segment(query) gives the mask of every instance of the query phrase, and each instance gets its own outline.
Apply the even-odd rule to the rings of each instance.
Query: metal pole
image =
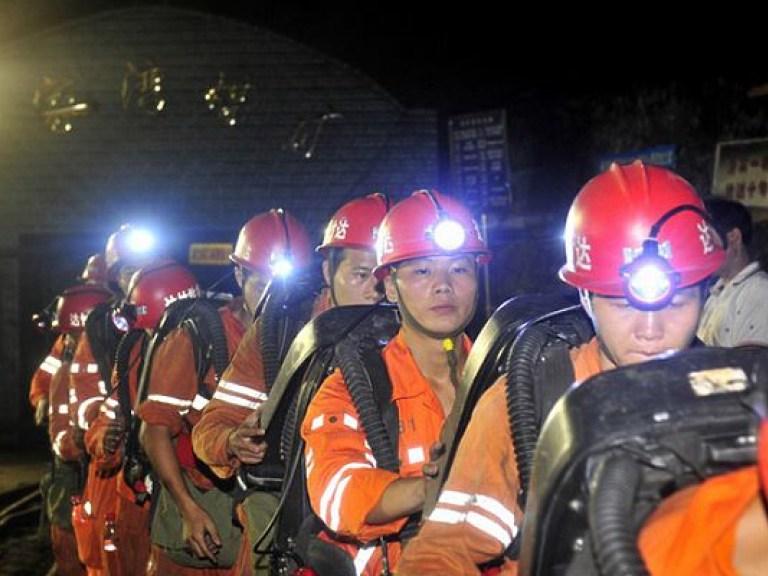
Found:
[[[491,306],[490,289],[490,282],[489,263],[484,266],[484,285],[485,311],[486,319],[490,318],[493,311]],[[482,233],[487,245],[489,245],[487,218],[487,215],[484,211],[481,215],[481,223]]]

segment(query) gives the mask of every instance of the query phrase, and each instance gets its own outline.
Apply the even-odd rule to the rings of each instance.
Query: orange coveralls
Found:
[[[259,333],[260,322],[257,318],[247,329],[242,337],[229,366],[223,375],[211,399],[204,407],[200,418],[192,430],[192,441],[195,454],[213,470],[220,478],[228,478],[235,474],[239,466],[239,461],[227,455],[227,442],[229,434],[246,419],[248,415],[267,398],[264,380]]]
[[[118,468],[106,469],[90,464],[83,497],[83,515],[80,521],[74,520],[80,560],[86,565],[89,575],[109,574],[108,568],[103,562],[103,531],[106,512],[114,512],[117,495],[114,488],[115,477]],[[86,333],[83,333],[78,341],[70,371],[70,379],[72,391],[71,406],[74,412],[77,426],[83,431],[87,431],[96,419],[107,392],[106,385],[101,376]],[[86,452],[93,454],[86,445]]]
[[[103,488],[94,486],[103,498],[103,514],[114,511],[116,522],[117,548],[116,552],[117,560],[115,567],[114,557],[115,553],[102,550],[102,565],[108,566],[109,574],[118,574],[122,576],[131,576],[145,573],[150,553],[149,528],[150,503],[148,499],[142,506],[136,503],[134,494],[124,481],[122,471],[124,442],[113,455],[104,451],[104,439],[110,422],[116,418],[123,418],[116,387],[101,405],[98,415],[85,434],[86,448],[91,457],[90,469],[94,470],[94,476],[101,476],[106,484]],[[140,366],[141,338],[130,351],[129,364],[128,385],[131,405],[135,404]],[[92,476],[89,469],[89,476],[85,494],[90,495]],[[113,386],[117,387],[117,374],[113,371]],[[124,422],[126,433],[129,422]],[[102,511],[98,512],[103,519]]]
[[[267,398],[259,332],[261,321],[257,318],[247,329],[211,400],[205,407],[200,419],[193,429],[192,436],[194,452],[203,461],[221,478],[228,478],[234,475],[239,467],[239,461],[227,455],[227,439],[232,430],[240,425],[254,409],[264,402]],[[327,309],[329,302],[326,290],[316,299],[313,311],[313,317]]]
[[[481,574],[478,565],[498,559],[510,544],[522,524],[523,514],[516,503],[519,487],[517,469],[506,403],[506,379],[502,376],[480,399],[460,443],[456,457],[435,508],[405,550],[398,568],[398,576],[457,575]],[[570,352],[576,380],[581,381],[600,372],[598,341],[594,340]],[[516,563],[505,558],[499,574],[517,574]]]
[[[644,560],[651,573],[655,575],[692,576],[738,576],[733,564],[736,531],[740,518],[750,504],[761,496],[756,466],[750,466],[736,471],[711,478],[702,483],[683,489],[664,500],[648,519],[642,529],[639,538],[639,547]]]
[[[61,365],[61,361],[65,337],[63,334],[58,336],[46,357],[33,374],[30,384],[29,395],[29,402],[35,409],[40,399],[48,396],[52,379]]]
[[[330,530],[357,543],[339,542],[324,533],[320,536],[343,549],[351,556],[359,574],[371,576],[380,574],[382,569],[382,550],[375,540],[381,537],[395,535],[407,523],[407,516],[386,524],[368,524],[365,520],[389,485],[399,478],[419,477],[423,475],[422,468],[428,461],[430,448],[438,440],[446,415],[438,398],[428,382],[421,373],[401,332],[384,348],[382,354],[392,383],[392,399],[399,412],[399,456],[401,463],[399,474],[377,468],[358,415],[340,371],[335,372],[327,378],[311,402],[302,425],[302,435],[306,442],[305,454],[309,497],[314,511]],[[400,542],[389,542],[387,551],[390,569],[395,570],[401,553]],[[469,348],[469,338],[463,337],[465,350]]]
[[[84,454],[75,441],[75,433],[74,424],[70,410],[70,382],[69,373],[71,362],[63,358],[50,383],[48,431],[52,449],[57,459],[66,462],[78,462],[83,459]],[[85,574],[85,569],[78,557],[77,544],[72,528],[66,528],[51,522],[51,529],[52,547],[58,574],[65,576]],[[65,341],[63,336],[57,340],[57,344]],[[64,344],[60,350],[64,352]],[[73,339],[72,346],[76,343]]]
[[[178,329],[167,336],[155,353],[147,398],[139,407],[139,417],[147,424],[167,427],[174,438],[185,437],[187,441],[177,442],[176,451],[182,470],[198,488],[205,490],[216,489],[211,481],[196,464],[189,437],[208,401],[198,394],[198,382],[193,354],[192,343],[186,330]],[[224,569],[211,569],[186,567],[175,563],[156,545],[152,545],[151,573],[160,576],[207,576],[240,575],[250,570],[249,565],[250,556],[247,540],[243,539],[244,550],[239,556],[246,564]],[[219,310],[223,323],[230,359],[234,353],[246,329],[232,313],[233,306],[240,305],[237,301]],[[206,375],[204,382],[209,393],[216,392],[215,371],[211,368]]]

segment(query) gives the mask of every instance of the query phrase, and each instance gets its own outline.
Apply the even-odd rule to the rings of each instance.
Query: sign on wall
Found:
[[[485,212],[491,209],[506,208],[512,205],[508,160],[508,148],[505,110],[501,109],[480,113],[476,113],[453,117],[449,121],[450,160],[454,186],[463,193],[464,200],[472,208]]]
[[[620,164],[629,164],[639,159],[645,163],[672,169],[676,168],[676,146],[672,145],[667,145],[618,154],[606,155],[599,157],[599,172],[602,172],[609,168],[610,164],[614,162]]]
[[[721,142],[717,144],[713,182],[713,194],[739,201],[745,205],[755,207],[768,208],[768,138],[760,139]]]
[[[229,243],[192,243],[189,245],[188,262],[193,265],[221,265],[225,266],[231,264],[229,257],[233,250],[233,244]]]

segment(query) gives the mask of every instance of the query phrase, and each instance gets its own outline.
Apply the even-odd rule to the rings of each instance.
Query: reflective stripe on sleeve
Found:
[[[61,366],[62,363],[60,359],[49,355],[44,360],[40,365],[39,369],[49,374],[54,375]]]
[[[346,488],[345,480],[350,477],[345,474],[352,469],[367,469],[371,468],[370,464],[359,462],[350,462],[341,467],[332,477],[322,494],[320,501],[320,517],[332,530],[338,530],[338,517],[336,524],[332,523],[331,512],[333,508],[339,509],[340,507],[342,494],[337,493],[343,483]]]
[[[233,405],[254,409],[267,399],[267,395],[260,391],[224,380],[221,380],[212,398],[217,399]]]
[[[228,392],[252,398],[263,401],[267,399],[267,395],[264,393],[255,389],[228,381],[224,380],[221,380],[216,390],[222,389]]]
[[[500,503],[497,499],[484,495],[463,493],[457,491],[445,490],[439,497],[438,504],[428,518],[433,521],[450,524],[456,524],[466,522],[497,540],[506,548],[518,532],[514,514]],[[457,506],[465,510],[456,510],[442,506],[440,504]],[[475,508],[475,510],[467,510],[467,508]]]
[[[156,402],[170,405],[181,408],[186,408],[193,404],[188,400],[184,400],[169,396],[165,395],[157,394],[149,394],[147,397],[147,401],[152,401]]]
[[[56,436],[52,444],[52,448],[55,454],[61,459],[61,446],[63,439],[67,431],[62,429]]]
[[[78,420],[78,426],[83,430],[88,430],[89,424],[85,419],[85,415],[86,411],[90,405],[94,403],[103,401],[103,397],[97,396],[88,399],[82,402],[79,407],[77,412]]]
[[[212,399],[216,399],[227,403],[251,409],[255,409],[263,403],[260,401],[253,401],[229,394],[217,389],[217,390],[214,394]]]

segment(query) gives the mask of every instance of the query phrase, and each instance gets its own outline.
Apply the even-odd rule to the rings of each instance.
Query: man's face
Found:
[[[455,256],[440,256],[410,260],[398,265],[391,275],[385,279],[386,296],[389,300],[405,306],[416,321],[428,330],[439,333],[451,333],[464,328],[469,322],[474,313],[477,290],[477,270],[474,257],[470,255],[459,255]]]
[[[118,285],[121,291],[125,295],[127,295],[131,279],[135,272],[139,270],[140,266],[138,264],[130,263],[125,263],[119,267],[118,274]]]
[[[689,346],[693,340],[699,319],[702,303],[701,289],[698,285],[679,290],[670,303],[662,309],[654,311],[642,311],[632,307],[626,298],[591,295],[590,300],[591,315],[601,342],[601,368],[606,369],[628,365],[648,360],[664,352],[681,350]]]
[[[269,275],[263,271],[246,269],[242,267],[237,267],[235,273],[238,284],[240,286],[247,311],[251,316],[255,313],[257,305],[261,299],[269,281]]]
[[[343,250],[343,256],[338,264],[333,278],[329,278],[328,261],[324,262],[324,271],[327,283],[333,282],[334,295],[336,300],[336,305],[372,304],[378,301],[382,297],[376,290],[376,280],[372,273],[373,269],[376,265],[375,255],[372,251],[348,248]]]

